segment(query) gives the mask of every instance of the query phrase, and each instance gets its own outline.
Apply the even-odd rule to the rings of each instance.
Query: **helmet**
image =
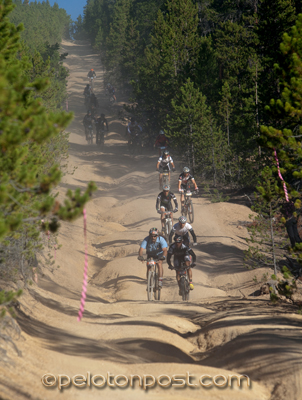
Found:
[[[164,185],[163,187],[163,191],[170,191],[170,186],[168,185]]]
[[[190,171],[191,170],[187,167],[184,167],[183,170],[184,173],[189,173]]]
[[[151,228],[149,231],[149,235],[157,235],[158,237],[159,233],[157,228]]]
[[[176,238],[174,239],[176,243],[180,243],[184,241],[183,240],[182,236],[176,236],[178,237],[174,237]]]
[[[166,133],[162,130],[160,130],[159,133],[160,135],[164,135]]]
[[[185,224],[187,222],[187,218],[184,216],[180,216],[178,219],[179,222],[183,224]]]
[[[94,71],[92,68],[91,71]]]
[[[169,151],[168,150],[164,150],[163,155],[169,155]]]
[[[105,118],[105,114],[102,113],[101,116],[103,118]]]
[[[135,120],[135,117],[131,117],[131,122],[135,122],[136,118]]]

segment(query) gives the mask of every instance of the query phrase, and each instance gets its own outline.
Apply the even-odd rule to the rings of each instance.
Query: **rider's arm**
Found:
[[[130,125],[130,124],[129,122],[127,129],[128,133],[131,134]]]
[[[105,120],[107,132],[109,131],[108,128],[108,123],[106,118]]]
[[[156,210],[158,211],[160,208],[161,197],[159,194],[156,201]]]
[[[142,133],[142,127],[138,124],[137,123],[136,127],[137,125],[140,130]]]
[[[194,230],[192,228],[188,231],[191,233],[194,243],[198,242],[197,241],[197,240]]]
[[[173,235],[175,232],[175,231],[174,227],[172,227],[169,237],[169,243],[173,242],[172,241]]]
[[[174,202],[176,210],[177,208],[178,210],[178,204],[176,196],[173,194],[172,193],[172,198]]]
[[[167,263],[169,266],[173,265],[171,263],[172,252],[170,252],[171,246],[167,254]]]
[[[139,256],[142,257],[143,255],[143,251],[145,250],[141,247],[140,246],[139,252]]]
[[[160,159],[157,163],[156,169],[158,170],[159,169],[160,161]]]
[[[192,262],[195,263],[196,261],[196,256],[193,250],[191,249],[190,248],[188,252],[192,257]]]
[[[181,188],[181,185],[182,181],[181,176],[179,177],[178,186],[178,190],[182,189]]]
[[[194,190],[198,190],[198,188],[194,178],[191,179],[191,180],[195,187],[194,186]]]

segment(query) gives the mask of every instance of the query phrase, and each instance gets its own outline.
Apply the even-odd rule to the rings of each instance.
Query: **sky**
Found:
[[[60,6],[58,7],[65,9],[68,15],[70,15],[72,19],[74,22],[81,13],[83,17],[83,9],[86,4],[86,0],[48,0],[52,7],[55,2]],[[41,2],[43,1],[39,0],[37,1]]]

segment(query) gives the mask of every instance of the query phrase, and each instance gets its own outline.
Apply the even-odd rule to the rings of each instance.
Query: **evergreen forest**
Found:
[[[10,324],[10,316],[5,314],[15,297],[21,294],[21,288],[30,285],[37,277],[39,268],[37,259],[45,247],[51,250],[56,244],[55,233],[59,227],[61,220],[71,220],[82,214],[84,206],[94,188],[93,184],[88,185],[87,189],[83,194],[78,190],[67,192],[64,203],[60,203],[56,198],[55,188],[62,176],[68,155],[68,135],[65,131],[73,115],[62,111],[62,104],[65,100],[68,71],[63,65],[63,60],[67,55],[60,52],[60,43],[64,34],[69,31],[71,21],[65,10],[59,8],[56,3],[52,8],[48,2],[34,3],[6,0],[0,0],[0,150],[0,272],[1,282],[7,290],[0,291],[0,328]],[[51,253],[45,263],[51,268],[54,264]],[[10,340],[5,334],[5,330],[0,329],[0,337]]]
[[[106,80],[129,93],[129,104],[125,108],[143,124],[145,132],[151,137],[155,137],[160,129],[164,129],[172,144],[173,149],[202,181],[220,189],[256,188],[254,210],[272,220],[277,214],[284,224],[288,218],[297,218],[296,210],[300,210],[300,193],[302,173],[301,160],[302,112],[302,3],[298,0],[115,0],[88,0],[84,9],[84,18],[79,17],[75,25],[75,35],[86,37],[99,53],[106,72]],[[273,227],[265,227],[265,236],[274,239]],[[292,244],[300,260],[301,243]],[[253,258],[259,250],[258,246],[255,251],[249,251]],[[275,264],[275,257],[270,256],[269,264]],[[263,239],[257,241],[254,236],[255,241],[263,248]],[[292,207],[295,211],[288,213],[283,211]]]

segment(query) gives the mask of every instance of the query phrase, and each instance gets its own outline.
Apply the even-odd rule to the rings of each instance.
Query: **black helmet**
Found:
[[[135,117],[131,117],[131,122],[135,122],[136,121]]]
[[[176,243],[180,243],[184,241],[183,240],[182,236],[178,236],[174,238],[174,239]]]
[[[103,118],[105,118],[105,114],[102,113],[101,116]]]
[[[157,228],[151,228],[149,231],[149,235],[157,235],[158,237],[159,233]]]

